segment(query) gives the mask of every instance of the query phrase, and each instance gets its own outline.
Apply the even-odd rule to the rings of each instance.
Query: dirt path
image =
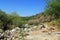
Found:
[[[60,34],[57,33],[59,32],[54,32],[50,34],[51,33],[44,32],[46,33],[43,33],[39,31],[33,31],[29,32],[29,35],[25,37],[26,39],[27,40],[60,40]]]

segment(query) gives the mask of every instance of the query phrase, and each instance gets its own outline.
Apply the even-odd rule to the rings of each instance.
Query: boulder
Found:
[[[0,33],[0,40],[19,40],[20,34],[20,28],[17,27],[11,30],[7,30],[4,32]]]

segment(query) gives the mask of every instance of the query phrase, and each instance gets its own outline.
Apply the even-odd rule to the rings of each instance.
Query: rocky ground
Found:
[[[39,25],[39,28],[38,26],[34,26],[32,32],[31,30],[27,33],[30,34],[26,36],[25,39],[26,40],[60,40],[60,31],[56,31],[58,30],[53,27],[48,27],[46,24],[44,28],[42,25]]]
[[[25,40],[60,40],[60,33],[58,32],[46,33],[48,32],[42,33],[39,31],[33,31],[31,32],[30,32],[28,36],[25,37]]]
[[[17,27],[11,30],[6,30],[5,32],[1,30],[3,29],[0,29],[0,40],[19,40],[20,36],[20,28]]]
[[[17,27],[11,30],[6,30],[4,33],[2,29],[0,29],[0,40],[60,40],[60,31],[55,31],[57,30],[53,27],[49,27],[41,25],[35,26],[37,25],[26,25],[26,27],[22,28]]]

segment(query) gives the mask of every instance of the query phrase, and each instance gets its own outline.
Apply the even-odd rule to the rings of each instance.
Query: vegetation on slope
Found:
[[[6,12],[0,10],[0,28],[5,30],[15,28],[10,26],[13,26],[11,25],[15,26],[14,25],[20,27],[22,25],[27,23],[30,24],[38,25],[38,24],[46,22],[53,22],[50,24],[54,24],[60,26],[60,0],[51,0],[47,2],[47,5],[45,11],[35,15],[28,17],[24,17],[18,16],[16,12],[14,12],[11,14],[6,14]]]
[[[4,30],[11,29],[15,27],[15,26],[18,27],[19,27],[24,24],[27,23],[28,19],[28,16],[27,18],[25,17],[21,17],[17,15],[15,15],[5,14],[7,13],[1,10],[0,11],[0,28]]]
[[[52,25],[57,25],[59,29],[60,27],[60,0],[48,0],[47,3],[47,5],[44,12],[40,14],[36,15],[38,16],[35,15],[33,19],[29,21],[29,24],[35,24],[33,23],[37,24],[47,22],[51,22]],[[37,19],[34,19],[35,18]]]

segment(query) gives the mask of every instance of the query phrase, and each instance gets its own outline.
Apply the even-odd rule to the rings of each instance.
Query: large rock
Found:
[[[11,30],[6,30],[5,32],[1,33],[0,34],[0,40],[21,40],[19,39],[20,35],[20,28],[17,27]]]

